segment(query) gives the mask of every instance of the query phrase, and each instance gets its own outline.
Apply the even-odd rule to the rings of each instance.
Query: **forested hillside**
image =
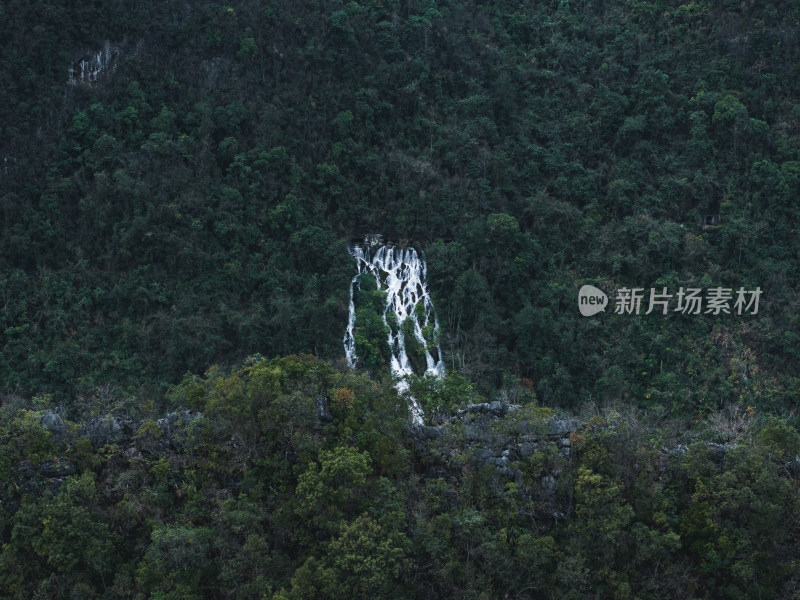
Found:
[[[4,0],[0,5],[0,511],[0,598],[206,599],[211,598],[800,598],[799,498],[800,288],[800,4],[786,0],[638,0],[266,2]],[[369,234],[424,256],[446,377],[410,382],[427,420],[415,428],[390,382],[381,292],[364,279],[357,293],[356,371],[347,368],[343,346],[355,261],[347,249]],[[645,315],[649,290],[761,289],[758,311],[687,314],[674,308]],[[621,289],[645,289],[641,314],[617,314],[612,306],[589,318],[578,312],[578,290],[589,283],[613,297]]]
[[[544,403],[563,405],[620,397],[689,414],[740,399],[786,409],[798,389],[796,198],[800,187],[798,82],[800,9],[792,2],[680,2],[396,3],[102,3],[73,7],[65,3],[8,1],[1,8],[3,70],[0,103],[2,335],[1,373],[5,393],[50,393],[66,404],[106,383],[154,396],[187,371],[201,372],[212,363],[233,364],[255,351],[268,356],[300,351],[340,359],[352,262],[345,249],[350,240],[371,232],[425,249],[448,362],[488,391],[527,377]],[[764,293],[756,316],[602,315],[590,322],[575,311],[576,290],[585,281],[615,287],[761,287]],[[79,62],[103,54],[98,74],[84,76]],[[720,216],[716,229],[702,230],[699,221],[707,212]],[[738,384],[744,368],[750,385]]]
[[[694,439],[631,409],[568,419],[530,403],[515,410],[500,402],[471,404],[462,414],[444,419],[439,428],[409,430],[406,406],[398,401],[394,388],[307,356],[266,360],[254,357],[230,372],[212,368],[205,377],[190,377],[169,391],[170,401],[189,408],[161,416],[146,404],[118,416],[102,416],[77,423],[34,407],[0,406],[0,464],[2,515],[0,562],[0,598],[180,600],[218,599],[325,600],[664,598],[798,598],[800,435],[783,421],[750,411],[694,430]],[[707,443],[724,433],[736,442]]]

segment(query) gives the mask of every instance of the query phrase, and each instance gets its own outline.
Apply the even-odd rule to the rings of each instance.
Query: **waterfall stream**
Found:
[[[383,322],[389,331],[387,342],[391,353],[391,371],[397,379],[396,386],[398,392],[407,396],[414,424],[423,424],[423,412],[416,399],[406,393],[410,387],[406,377],[415,373],[406,351],[406,341],[402,324],[409,318],[413,326],[413,335],[424,353],[425,361],[425,373],[440,377],[444,375],[444,365],[438,339],[439,326],[426,282],[427,269],[425,261],[415,249],[384,245],[374,249],[378,244],[366,239],[363,246],[355,245],[349,250],[357,265],[357,274],[351,279],[348,324],[344,337],[344,348],[348,364],[353,369],[358,361],[355,346],[356,313],[354,295],[355,286],[360,286],[359,280],[362,275],[371,275],[375,277],[379,289],[387,293],[386,302],[382,316]],[[392,329],[386,316],[391,312],[396,318],[396,328]],[[430,332],[428,336],[431,340],[425,338],[426,331]]]

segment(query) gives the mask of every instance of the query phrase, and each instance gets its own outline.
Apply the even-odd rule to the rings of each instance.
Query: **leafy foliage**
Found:
[[[162,598],[392,598],[533,597],[778,597],[797,584],[798,483],[796,422],[751,414],[725,446],[716,443],[721,416],[675,436],[682,423],[630,407],[596,414],[569,434],[550,434],[556,414],[532,401],[500,417],[457,413],[449,398],[475,393],[470,383],[455,375],[431,387],[429,402],[438,401],[438,435],[410,429],[406,407],[390,381],[380,383],[310,356],[292,356],[268,360],[255,355],[231,370],[213,366],[203,377],[191,376],[168,392],[172,403],[204,399],[204,413],[180,419],[142,418],[130,434],[105,445],[91,444],[87,431],[68,421],[58,438],[39,424],[43,410],[8,406],[0,408],[0,437],[10,443],[2,449],[8,488],[0,491],[0,598]],[[508,472],[481,458],[498,444],[508,449]],[[42,469],[72,464],[76,472],[59,480]],[[319,419],[321,398],[330,406],[330,419]]]
[[[0,438],[0,598],[215,598],[794,597],[798,588],[797,423],[792,414],[800,390],[797,297],[798,252],[800,7],[786,0],[459,2],[251,2],[79,3],[7,0],[0,7]],[[412,381],[412,391],[445,435],[428,444],[406,429],[406,405],[384,381],[388,355],[381,294],[361,278],[356,350],[370,377],[341,371],[342,344],[353,265],[346,246],[367,232],[425,251],[448,378]],[[763,289],[758,315],[602,315],[586,320],[574,308],[576,292],[586,282],[602,287]],[[475,460],[478,420],[451,419],[455,410],[482,399],[519,405],[489,436],[542,447],[508,459],[511,477]],[[594,418],[565,440],[548,441],[544,407],[593,407]],[[80,429],[95,418],[112,428],[111,413],[135,423],[128,445],[96,443]],[[173,431],[158,419],[178,407],[202,414]],[[60,407],[67,423],[57,436],[41,426],[42,411]],[[68,464],[75,474],[44,477]],[[681,440],[689,450],[662,452]],[[607,407],[628,406],[624,419]]]

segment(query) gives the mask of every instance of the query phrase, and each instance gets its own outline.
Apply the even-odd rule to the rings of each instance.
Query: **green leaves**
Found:
[[[389,327],[397,327],[396,319],[390,321],[388,328],[383,321],[383,313],[385,309],[386,293],[379,289],[375,278],[371,276],[361,276],[354,300],[356,307],[355,352],[363,366],[373,369],[377,367],[388,365],[391,358],[391,353],[387,341],[389,334]]]
[[[81,476],[68,477],[60,494],[39,504],[29,503],[22,507],[11,534],[11,544],[19,550],[31,550],[43,558],[48,566],[58,573],[68,575],[77,572],[87,573],[96,581],[112,572],[116,565],[113,549],[116,539],[98,512],[96,489],[92,474],[87,472]]]
[[[732,127],[736,125],[741,125],[747,118],[747,110],[735,95],[728,93],[714,104],[714,111],[712,119],[712,123],[716,124],[723,127]]]
[[[370,455],[349,447],[339,447],[329,451],[321,451],[318,462],[312,462],[298,478],[296,493],[297,503],[295,509],[298,515],[324,530],[336,531],[339,521],[363,507],[363,499],[361,495],[368,476],[372,471]]]

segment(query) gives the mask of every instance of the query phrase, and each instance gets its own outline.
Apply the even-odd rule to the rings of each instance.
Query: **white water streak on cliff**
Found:
[[[354,298],[354,290],[362,275],[369,274],[376,278],[379,289],[388,294],[382,318],[389,331],[387,342],[391,352],[391,371],[397,379],[396,388],[403,395],[409,390],[409,384],[406,377],[414,374],[406,349],[406,342],[402,326],[404,321],[411,318],[414,336],[424,351],[426,363],[426,374],[442,377],[445,371],[438,339],[439,326],[426,283],[426,263],[413,248],[382,246],[373,252],[371,243],[367,242],[364,247],[354,246],[350,251],[356,260],[358,273],[351,279],[348,325],[344,338],[344,347],[348,365],[354,369],[358,360],[355,350],[355,332],[356,316]],[[413,420],[416,424],[423,424],[423,412],[417,401],[407,393]],[[387,317],[390,310],[396,317],[396,329],[390,327]],[[425,329],[432,332],[432,341],[425,340]],[[414,310],[421,302],[422,310]]]
[[[110,71],[114,70],[119,50],[106,41],[102,49],[89,54],[68,69],[69,77],[68,83],[75,84],[82,82],[88,82],[93,83],[97,82],[104,73]]]

